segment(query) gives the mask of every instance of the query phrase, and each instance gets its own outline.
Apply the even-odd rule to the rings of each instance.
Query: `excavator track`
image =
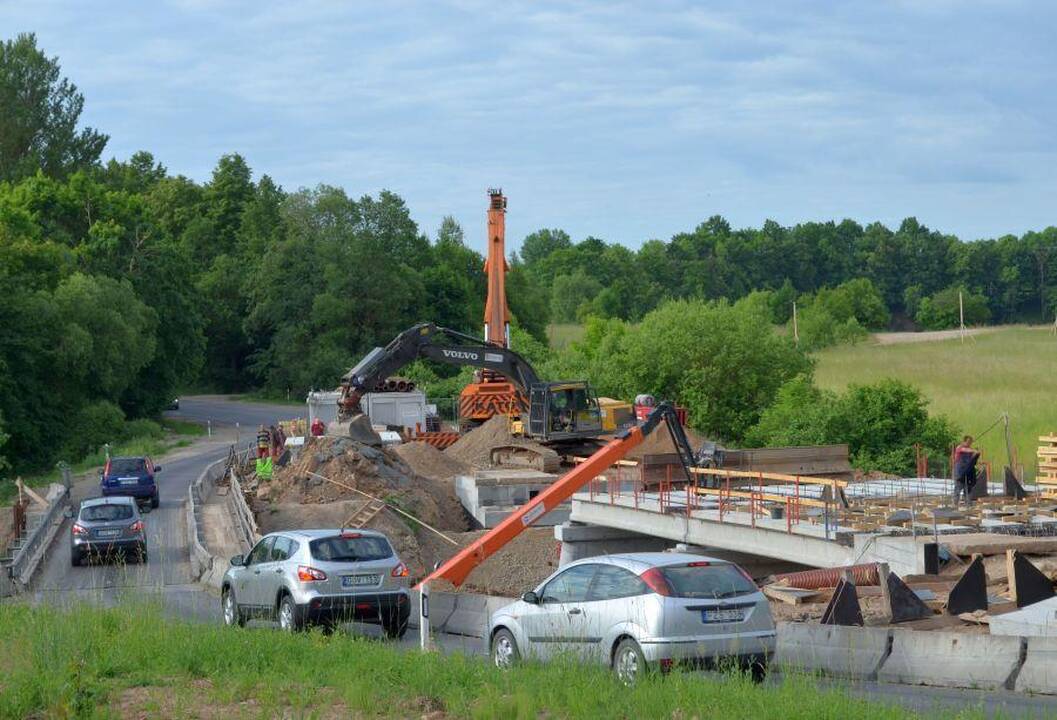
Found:
[[[561,456],[553,450],[545,446],[533,443],[524,443],[526,444],[498,446],[491,449],[490,459],[493,467],[531,469],[547,473],[558,473],[561,465]]]

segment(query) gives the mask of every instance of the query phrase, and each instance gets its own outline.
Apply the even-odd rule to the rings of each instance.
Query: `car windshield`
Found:
[[[725,564],[694,564],[683,566],[671,566],[662,568],[662,573],[672,590],[673,596],[688,598],[721,598],[757,592],[757,587],[735,565]]]
[[[145,472],[145,461],[140,458],[126,458],[122,459],[114,459],[110,461],[110,475],[128,475],[137,474]]]
[[[89,506],[82,508],[80,515],[81,519],[85,521],[114,521],[127,520],[133,518],[133,507],[129,504],[102,504]]]
[[[311,555],[318,560],[338,562],[350,562],[387,559],[394,554],[386,538],[373,536],[345,537],[341,535],[313,540],[309,543]]]

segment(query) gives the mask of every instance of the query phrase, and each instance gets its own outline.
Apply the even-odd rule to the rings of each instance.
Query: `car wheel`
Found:
[[[756,684],[760,684],[765,680],[767,672],[767,666],[765,662],[760,661],[752,661],[749,668],[751,676],[752,682]]]
[[[156,490],[152,496],[150,501],[150,505],[152,509],[158,509],[160,502],[159,495]]]
[[[409,622],[409,618],[400,619],[395,617],[394,619],[383,622],[383,634],[388,639],[401,639],[407,632]]]
[[[148,561],[148,555],[147,550],[145,546],[138,548],[136,555],[136,560],[138,564],[146,564]]]
[[[620,681],[627,686],[634,685],[647,671],[647,663],[640,647],[636,641],[630,638],[625,638],[618,645],[613,658],[613,669]]]
[[[226,588],[223,593],[222,600],[222,606],[224,621],[227,626],[237,626],[241,627],[245,625],[245,618],[238,606],[234,591],[230,588]]]
[[[82,564],[82,559],[79,553],[73,552],[71,554],[71,565],[76,568]]]
[[[286,632],[297,632],[301,630],[303,626],[303,622],[299,617],[295,603],[290,595],[284,595],[280,602],[277,614],[277,617],[280,629]]]
[[[515,638],[509,630],[502,628],[495,633],[492,640],[492,644],[491,653],[493,662],[496,667],[502,669],[506,669],[517,663],[520,659],[520,655]]]

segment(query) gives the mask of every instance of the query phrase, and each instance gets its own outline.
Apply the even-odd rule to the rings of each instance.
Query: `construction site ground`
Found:
[[[363,526],[386,533],[415,578],[422,576],[483,535],[485,530],[476,529],[454,493],[454,477],[488,467],[491,448],[525,442],[511,435],[505,418],[496,418],[473,430],[443,452],[425,443],[412,442],[392,447],[373,447],[347,437],[313,438],[291,462],[277,469],[271,482],[247,482],[247,495],[262,533],[285,529],[348,526],[357,519],[368,519]],[[559,548],[551,527],[530,528],[473,571],[459,590],[513,598],[532,588],[558,567]],[[987,616],[1016,609],[1008,600],[1005,554],[997,549],[984,557],[992,608],[973,617],[955,617],[942,612],[947,595],[971,558],[952,553],[940,575],[902,578],[914,589],[922,590],[934,616],[900,625],[906,627],[987,633]],[[816,595],[792,601],[770,598],[776,620],[819,621],[832,594],[832,588],[820,588]],[[857,588],[866,625],[882,625],[887,622],[885,606],[878,587]],[[675,451],[668,434],[661,429],[640,446],[634,456]],[[1028,559],[1051,578],[1057,575],[1057,554],[1026,554]],[[384,501],[387,507],[373,513],[372,499]]]

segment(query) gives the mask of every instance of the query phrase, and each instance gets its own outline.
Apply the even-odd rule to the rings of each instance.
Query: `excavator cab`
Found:
[[[560,442],[596,437],[602,433],[602,418],[597,399],[586,381],[539,383],[532,386],[530,393],[530,406],[528,434],[535,439],[545,442]]]

